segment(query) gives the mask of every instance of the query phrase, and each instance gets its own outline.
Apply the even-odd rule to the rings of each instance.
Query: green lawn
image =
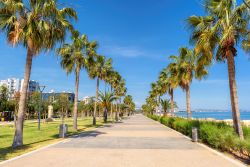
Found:
[[[61,125],[61,120],[55,120],[57,121],[46,123],[41,123],[41,130],[39,131],[37,127],[37,122],[31,121],[25,121],[24,130],[24,146],[18,149],[13,150],[11,146],[13,141],[14,129],[13,125],[0,125],[0,161],[6,160],[11,158],[47,145],[55,142],[63,139],[58,138],[59,128],[60,123]],[[69,127],[68,126],[69,135],[79,134],[80,133],[91,129],[95,127],[92,126],[92,118],[85,118],[83,119],[78,119],[78,132],[74,132],[72,124],[73,124],[73,120],[71,119],[66,119],[65,122]],[[98,120],[97,118],[97,123],[96,127],[100,126],[103,124],[102,119]]]

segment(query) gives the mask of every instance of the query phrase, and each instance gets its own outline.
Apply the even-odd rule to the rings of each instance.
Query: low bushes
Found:
[[[192,127],[197,127],[198,129],[199,137],[199,141],[204,143],[216,149],[223,150],[221,151],[226,151],[242,158],[250,158],[250,128],[248,127],[243,127],[243,128],[245,139],[244,141],[241,141],[237,135],[234,131],[233,127],[227,125],[223,122],[211,122],[195,120],[188,120],[183,118],[171,117],[162,117],[154,115],[148,115],[148,117],[154,120],[158,121],[167,126],[187,136],[191,137],[192,133]]]

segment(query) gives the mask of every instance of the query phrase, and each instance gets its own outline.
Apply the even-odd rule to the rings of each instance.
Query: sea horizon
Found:
[[[195,118],[199,118],[206,119],[211,118],[219,120],[223,120],[232,119],[232,112],[229,110],[221,110],[211,111],[213,110],[205,111],[198,111],[194,110],[193,112],[192,110],[192,117]],[[241,120],[250,120],[250,111],[246,111],[240,110]],[[175,113],[177,116],[186,117],[187,115],[185,110],[181,110]]]

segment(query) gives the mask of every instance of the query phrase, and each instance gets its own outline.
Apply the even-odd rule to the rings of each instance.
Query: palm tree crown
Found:
[[[69,20],[73,19],[77,19],[77,16],[75,10],[71,8],[63,8],[59,9],[58,5],[56,0],[38,0],[40,1],[29,0],[27,4],[20,0],[2,0],[0,3],[0,28],[6,35],[8,42],[14,46],[20,44],[27,48],[27,53],[23,86],[21,91],[21,95],[20,99],[18,112],[17,123],[15,134],[12,147],[17,147],[23,145],[23,124],[25,113],[25,108],[27,96],[28,83],[29,83],[32,65],[33,56],[39,54],[43,50],[49,50],[53,48],[58,42],[63,42],[65,38],[67,31],[73,31],[73,27]]]
[[[74,112],[74,123],[73,125],[75,130],[77,130],[77,122],[78,104],[78,100],[79,82],[80,72],[82,68],[88,68],[92,62],[93,56],[91,53],[94,48],[91,46],[96,46],[94,42],[89,42],[86,35],[79,36],[79,32],[74,31],[72,38],[73,43],[69,44],[65,44],[60,48],[57,51],[58,55],[62,56],[61,57],[61,64],[62,68],[66,70],[67,74],[72,73],[70,72],[74,71],[76,79],[75,82],[75,91]]]
[[[53,48],[58,41],[63,42],[67,31],[68,30],[72,31],[73,27],[68,19],[72,18],[77,19],[77,16],[75,10],[71,8],[66,8],[58,9],[57,1],[53,0],[48,0],[36,1],[30,0],[27,4],[19,0],[2,0],[0,7],[0,21],[1,29],[5,31],[9,42],[14,45],[21,43],[26,47],[31,49],[34,54],[38,54],[41,50],[45,49],[49,49]]]
[[[231,100],[232,111],[234,123],[235,130],[239,135],[242,140],[243,138],[243,134],[240,122],[240,115],[238,103],[237,90],[235,75],[235,62],[234,58],[237,54],[236,46],[240,43],[243,49],[248,52],[250,51],[249,36],[248,30],[249,18],[247,11],[247,6],[243,3],[237,7],[236,0],[205,0],[205,8],[207,12],[207,16],[192,16],[188,18],[188,23],[192,31],[191,41],[195,46],[195,54],[198,58],[198,63],[202,66],[208,66],[212,64],[213,58],[219,61],[223,61],[227,60],[229,81]]]

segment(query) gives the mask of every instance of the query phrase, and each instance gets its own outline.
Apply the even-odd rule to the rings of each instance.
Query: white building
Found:
[[[11,97],[17,92],[20,92],[22,90],[24,79],[21,80],[17,78],[9,78],[5,80],[0,80],[0,86],[5,86],[7,87]],[[32,79],[29,83],[28,92],[32,92],[40,90],[39,89],[39,83],[33,80]]]
[[[7,87],[10,94],[13,95],[15,94],[13,93],[19,92],[21,88],[21,83],[20,79],[16,78],[9,78],[5,80],[0,80],[0,86],[5,86]]]
[[[85,96],[82,101],[86,104],[90,104],[93,100],[92,98],[93,97]]]

